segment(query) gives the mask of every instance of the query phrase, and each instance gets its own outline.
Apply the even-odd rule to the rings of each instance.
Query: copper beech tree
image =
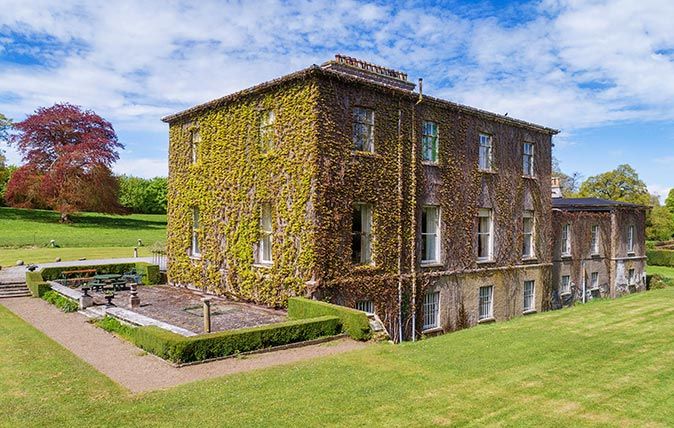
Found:
[[[92,111],[82,109],[78,106],[65,103],[46,108],[39,108],[24,120],[13,125],[15,132],[10,138],[10,143],[16,147],[22,155],[24,163],[13,175],[7,186],[5,198],[11,206],[30,208],[50,208],[60,212],[62,222],[70,221],[69,214],[80,211],[94,211],[110,213],[122,213],[123,209],[118,202],[119,185],[111,170],[113,163],[119,159],[118,149],[123,149],[111,124]]]

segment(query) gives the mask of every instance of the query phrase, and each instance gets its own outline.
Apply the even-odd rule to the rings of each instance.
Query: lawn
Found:
[[[285,426],[375,425],[382,426],[480,425],[553,426],[665,426],[674,423],[674,288],[668,288],[556,311],[483,326],[414,343],[374,345],[362,351],[285,366],[184,385],[172,389],[132,396],[0,306],[0,424],[31,426]]]
[[[12,265],[19,259],[29,262],[51,262],[58,256],[63,260],[72,260],[84,257],[89,259],[107,257],[133,257],[133,247],[137,245],[137,240],[141,239],[145,246],[140,249],[141,255],[148,255],[150,246],[159,241],[166,241],[166,215],[140,215],[118,216],[93,213],[85,213],[74,215],[72,224],[59,224],[59,213],[53,211],[6,208],[0,208],[0,266]],[[55,241],[60,248],[48,248],[51,239]]]
[[[658,266],[653,266],[649,265],[646,269],[648,275],[650,275],[657,274],[671,279],[674,280],[674,267]]]

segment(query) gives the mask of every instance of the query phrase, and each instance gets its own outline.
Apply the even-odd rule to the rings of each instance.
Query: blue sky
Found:
[[[623,0],[601,1],[567,0],[462,2],[456,1],[365,2],[352,0],[274,1],[80,1],[0,0],[0,111],[19,121],[40,106],[66,101],[92,109],[112,122],[126,148],[115,171],[149,177],[166,174],[167,128],[159,117],[313,64],[319,64],[341,53],[406,71],[413,80],[423,76],[425,93],[563,130],[555,139],[555,152],[564,170],[588,177],[628,162],[635,167],[651,191],[663,195],[674,185],[674,37],[671,21],[674,11],[672,0]],[[0,143],[11,162],[20,162],[16,152]]]

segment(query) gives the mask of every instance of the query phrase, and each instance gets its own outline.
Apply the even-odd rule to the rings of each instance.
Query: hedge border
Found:
[[[674,251],[670,250],[647,250],[647,265],[674,267]]]
[[[325,316],[308,319],[294,320],[257,327],[233,330],[187,337],[153,326],[136,327],[124,324],[115,318],[107,316],[95,323],[107,331],[116,333],[140,348],[148,352],[174,363],[180,364],[207,360],[294,343],[301,342],[338,335],[341,331],[341,322],[339,318],[334,316]]]
[[[288,300],[288,314],[291,319],[309,319],[320,316],[336,316],[341,320],[344,331],[355,340],[369,340],[372,336],[369,320],[365,312],[354,309],[325,302],[307,299],[300,297],[293,297]]]
[[[49,303],[54,305],[64,312],[68,313],[72,312],[76,312],[79,308],[79,304],[71,299],[64,296],[52,290],[49,290],[42,295],[41,298]]]
[[[26,283],[33,297],[42,297],[47,292],[51,290],[50,285],[44,281],[40,272],[38,271],[27,271],[26,274]]]

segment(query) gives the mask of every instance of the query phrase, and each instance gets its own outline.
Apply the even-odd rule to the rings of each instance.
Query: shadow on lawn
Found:
[[[72,223],[66,225],[72,227],[124,229],[161,229],[166,227],[166,220],[161,220],[141,219],[128,216],[116,216],[93,213],[81,213],[71,215]],[[53,211],[10,208],[0,208],[0,220],[19,220],[51,224],[59,224],[60,214]]]

